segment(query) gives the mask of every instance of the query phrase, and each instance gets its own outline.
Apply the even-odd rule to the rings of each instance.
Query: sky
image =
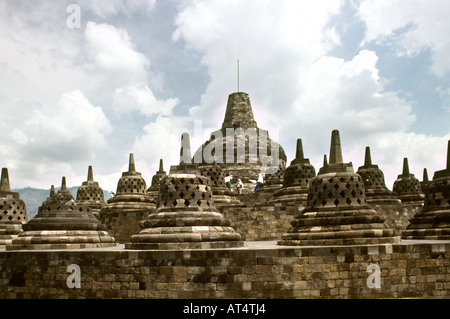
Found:
[[[449,0],[320,0],[316,1],[250,0],[94,0],[46,1],[1,0],[0,8],[0,166],[8,168],[12,188],[32,187],[49,189],[51,185],[60,186],[62,176],[66,177],[68,187],[79,185],[86,180],[89,165],[93,166],[94,178],[104,190],[115,191],[122,172],[127,171],[129,154],[134,153],[137,168],[149,186],[162,158],[166,172],[179,161],[181,133],[190,132],[192,153],[222,124],[229,94],[237,91],[237,63],[239,59],[239,90],[249,94],[258,127],[267,129],[270,136],[279,142],[287,154],[288,164],[294,159],[296,140],[302,138],[305,155],[318,171],[329,151],[332,130],[339,129],[344,162],[352,162],[355,172],[364,162],[365,147],[370,146],[373,161],[384,173],[389,190],[402,170],[403,158],[408,157],[410,170],[420,181],[425,167],[431,180],[435,171],[445,168],[448,141],[450,136],[450,21],[447,16],[450,9]]]

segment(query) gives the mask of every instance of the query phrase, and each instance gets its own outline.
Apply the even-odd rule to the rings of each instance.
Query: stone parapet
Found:
[[[68,298],[73,299],[110,299],[115,298],[134,299],[345,299],[426,298],[450,298],[450,241],[404,241],[399,244],[323,247],[292,247],[278,246],[273,242],[249,242],[246,248],[191,250],[163,250],[159,251],[125,250],[121,247],[75,251],[0,251],[0,299]],[[79,265],[80,273],[80,288],[72,289],[67,287],[68,265]]]

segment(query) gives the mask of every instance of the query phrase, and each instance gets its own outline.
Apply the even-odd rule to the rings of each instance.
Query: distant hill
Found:
[[[47,198],[50,194],[50,189],[46,190],[42,189],[31,188],[27,187],[29,188],[17,189],[11,190],[14,192],[18,192],[20,197],[26,204],[28,220],[32,219],[37,213],[38,209]],[[80,186],[75,186],[67,189],[73,194],[74,198],[76,198],[77,191]],[[111,196],[111,191],[104,191],[104,197],[106,202]],[[60,188],[55,188],[56,193]]]

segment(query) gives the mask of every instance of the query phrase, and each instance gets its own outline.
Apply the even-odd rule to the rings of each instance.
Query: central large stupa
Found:
[[[248,184],[252,180],[256,180],[259,173],[268,174],[275,174],[279,167],[285,167],[286,163],[286,156],[282,147],[276,142],[270,138],[267,130],[258,127],[253,115],[253,111],[248,94],[243,92],[236,92],[229,95],[225,116],[221,129],[211,133],[210,139],[199,148],[194,155],[194,162],[198,164],[205,163],[210,164],[215,162],[223,169],[224,173],[231,173],[233,176],[233,180],[241,179],[244,184]]]

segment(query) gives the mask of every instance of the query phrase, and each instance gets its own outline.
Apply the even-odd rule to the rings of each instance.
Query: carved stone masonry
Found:
[[[410,223],[407,228],[402,234],[402,238],[407,239],[425,239],[450,240],[450,141],[448,141],[447,158],[447,164],[446,169],[435,172],[432,180],[428,185],[423,208],[421,212],[417,213],[410,221]]]
[[[11,191],[10,186],[8,168],[2,168],[0,186],[0,249],[4,249],[7,243],[8,244],[22,232],[22,225],[28,222],[26,204],[19,197],[19,193]]]
[[[425,196],[421,188],[420,182],[414,175],[410,173],[409,168],[408,159],[404,157],[403,165],[403,169],[402,174],[398,176],[397,180],[393,183],[393,191],[399,198],[403,204],[411,205],[415,205],[422,206],[424,201]]]
[[[106,205],[104,198],[104,194],[103,189],[99,186],[98,182],[94,181],[93,172],[92,166],[88,166],[88,172],[87,181],[83,182],[81,186],[78,188],[77,192],[76,203],[79,205],[85,205],[90,207],[93,213],[96,218],[100,219],[99,213],[102,207]]]
[[[171,168],[170,174],[161,181],[158,199],[158,208],[149,214],[143,221],[139,222],[140,230],[131,237],[131,244],[124,245],[128,249],[195,249],[212,248],[241,247],[245,244],[231,226],[231,222],[223,217],[216,209],[214,205],[210,179],[200,174],[196,164],[190,163],[190,149],[189,134],[185,133],[182,136],[182,150],[180,154],[180,165]]]
[[[269,202],[274,203],[279,203],[293,205],[299,205],[304,208],[306,206],[309,186],[310,181],[316,176],[315,168],[310,163],[309,159],[305,158],[303,150],[302,140],[298,138],[296,148],[296,158],[291,161],[290,165],[285,171],[282,188],[273,194],[273,199]]]
[[[69,249],[111,247],[116,245],[114,238],[110,236],[105,227],[92,213],[91,209],[87,206],[81,205],[77,205],[66,189],[65,176],[62,180],[61,190],[56,194],[51,194],[43,204],[39,207],[37,215],[26,224],[23,225],[23,232],[10,243],[6,247],[7,250],[36,250],[59,249]]]
[[[382,218],[367,204],[364,185],[362,178],[353,172],[352,164],[343,162],[339,133],[335,129],[332,133],[330,152],[330,161],[325,168],[322,168],[321,173],[311,180],[306,207],[297,218],[291,222],[292,227],[282,237],[278,244],[283,245],[347,245],[393,243],[400,241],[400,237],[394,237],[394,230],[387,228]]]

